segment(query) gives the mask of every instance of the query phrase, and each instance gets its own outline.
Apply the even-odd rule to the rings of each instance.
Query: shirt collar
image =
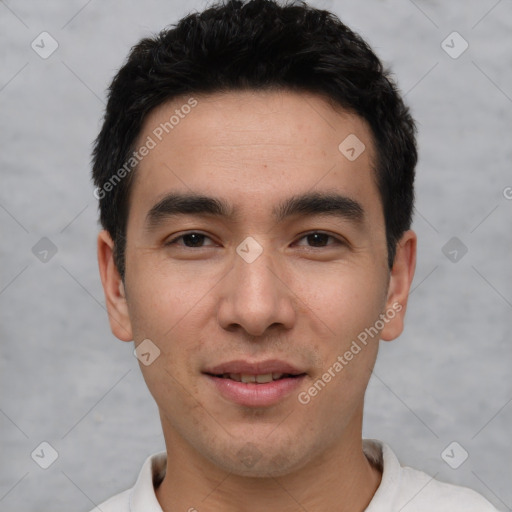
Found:
[[[130,505],[130,512],[163,512],[158,501],[155,493],[155,489],[161,482],[165,474],[167,455],[165,451],[163,451],[148,457],[145,461],[130,495],[129,501]]]
[[[396,456],[387,444],[377,440],[371,439],[363,439],[363,450],[368,459],[379,466],[382,472],[381,482],[374,495],[365,512],[393,512],[398,491],[400,487],[402,474],[400,463]]]

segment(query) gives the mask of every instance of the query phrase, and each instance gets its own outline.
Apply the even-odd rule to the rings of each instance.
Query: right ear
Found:
[[[112,333],[119,339],[123,341],[132,341],[133,337],[123,282],[121,278],[114,260],[114,243],[107,230],[103,230],[98,234],[97,245],[97,251],[99,270],[106,301],[106,305],[111,329]]]

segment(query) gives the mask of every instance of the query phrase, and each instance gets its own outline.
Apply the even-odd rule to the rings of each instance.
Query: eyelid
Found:
[[[326,235],[334,240],[335,240],[336,244],[330,244],[325,247],[327,247],[330,245],[347,245],[347,243],[343,238],[338,235],[333,234],[329,232],[321,230],[313,230],[306,232],[298,236],[297,240],[301,240],[307,237],[308,236],[315,234],[321,234]],[[307,246],[312,249],[316,249],[316,247],[312,246]]]
[[[180,234],[175,236],[173,235],[171,239],[164,242],[164,246],[171,245],[178,245],[174,243],[176,242],[176,241],[183,238],[183,237],[188,235],[195,234],[201,235],[210,240],[215,244],[217,243],[208,235],[197,230],[192,230]],[[195,249],[192,247],[188,247],[184,245],[182,246],[189,249]],[[204,248],[202,247],[197,247],[200,248]]]

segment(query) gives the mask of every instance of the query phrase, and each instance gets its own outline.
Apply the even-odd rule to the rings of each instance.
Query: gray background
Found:
[[[131,343],[120,343],[110,332],[96,262],[97,206],[89,176],[91,142],[100,128],[106,88],[133,44],[192,10],[204,8],[205,1],[23,1],[0,2],[0,110],[1,170],[0,209],[1,241],[0,290],[1,337],[0,378],[0,511],[86,511],[104,499],[132,485],[146,456],[164,448],[157,410],[141,376]],[[311,4],[330,9],[368,40],[385,63],[391,66],[419,124],[420,156],[414,226],[419,238],[417,269],[403,335],[392,343],[382,343],[380,355],[367,395],[364,435],[388,441],[403,463],[425,470],[436,478],[475,488],[503,511],[512,508],[511,463],[511,316],[512,300],[511,239],[512,177],[510,170],[512,139],[512,1],[321,1]],[[58,451],[58,459],[45,471],[35,463],[30,454],[45,440]],[[42,59],[30,46],[42,31],[48,31],[60,46],[48,59]],[[449,468],[440,453],[455,440],[470,454],[458,469]],[[440,43],[455,30],[469,43],[469,48],[455,60],[444,51]],[[58,252],[43,263],[31,250],[43,236],[51,239]],[[458,261],[452,262],[441,250],[452,237],[458,237]],[[462,257],[461,242],[469,251]]]

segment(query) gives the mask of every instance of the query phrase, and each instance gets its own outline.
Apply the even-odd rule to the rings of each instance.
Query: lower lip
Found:
[[[217,389],[224,398],[242,406],[259,407],[274,405],[298,388],[302,383],[305,375],[291,378],[285,378],[265,383],[245,383],[226,378],[206,375],[211,382],[217,387]]]

